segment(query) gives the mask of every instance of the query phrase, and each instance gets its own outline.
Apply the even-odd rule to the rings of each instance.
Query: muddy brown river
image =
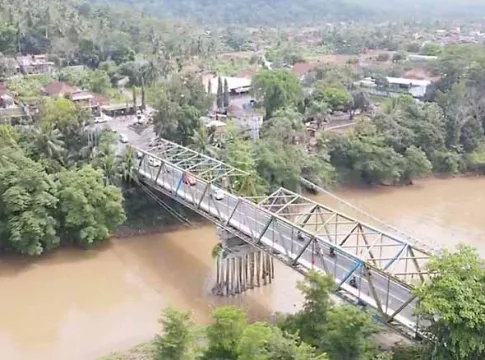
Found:
[[[267,318],[277,311],[292,311],[302,301],[294,286],[300,276],[285,266],[275,263],[276,280],[273,284],[233,298],[215,298],[210,291],[213,282],[214,268],[210,253],[217,240],[214,226],[208,224],[196,228],[179,230],[163,234],[111,241],[100,249],[88,251],[64,249],[39,259],[4,258],[0,260],[0,360],[91,360],[112,351],[126,349],[136,344],[150,339],[158,329],[157,320],[161,310],[169,305],[192,312],[195,322],[206,323],[214,306],[232,304],[245,307],[251,319]],[[340,189],[335,192],[343,198],[432,245],[452,246],[460,242],[476,246],[485,257],[485,223],[483,216],[485,201],[485,178],[459,178],[455,179],[422,181],[413,187],[368,189]]]

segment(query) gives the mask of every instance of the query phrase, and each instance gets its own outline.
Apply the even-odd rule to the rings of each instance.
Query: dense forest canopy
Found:
[[[478,17],[485,15],[485,2],[476,0],[447,0],[443,1],[435,0],[417,0],[407,1],[393,0],[387,1],[379,0],[260,0],[245,2],[230,0],[221,2],[214,0],[184,0],[178,1],[160,0],[90,0],[99,3],[123,4],[130,7],[134,7],[148,14],[164,17],[168,16],[178,18],[193,19],[209,25],[219,24],[280,25],[302,23],[308,24],[315,23],[342,21],[356,21],[366,19],[389,20],[389,16],[396,18],[406,18],[410,19],[423,18]]]

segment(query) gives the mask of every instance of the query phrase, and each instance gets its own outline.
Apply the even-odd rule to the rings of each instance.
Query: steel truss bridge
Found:
[[[426,281],[430,276],[425,267],[431,252],[397,236],[385,232],[291,191],[281,188],[265,198],[256,197],[250,198],[237,195],[251,184],[251,175],[219,161],[172,142],[161,139],[156,147],[133,148],[141,157],[136,163],[138,179],[148,186],[172,198],[252,245],[274,256],[289,266],[303,273],[312,269],[333,276],[338,286],[337,295],[373,311],[380,320],[392,327],[409,335],[418,335],[420,319],[413,313],[418,301],[413,293],[414,287]]]

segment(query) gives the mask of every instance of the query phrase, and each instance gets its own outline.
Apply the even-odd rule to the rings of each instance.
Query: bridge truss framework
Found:
[[[432,254],[398,238],[282,187],[267,197],[241,197],[236,194],[249,182],[250,175],[222,162],[162,138],[155,148],[135,148],[141,155],[137,169],[143,182],[198,213],[257,248],[271,254],[286,264],[303,273],[313,269],[333,276],[338,286],[337,293],[346,299],[373,308],[381,321],[407,334],[415,335],[419,332],[420,318],[413,313],[418,302],[413,292],[414,287],[428,280],[430,275],[426,270],[426,264]],[[222,201],[215,200],[215,192],[224,189],[226,195]],[[195,179],[196,184],[190,187],[185,180],[188,173]]]

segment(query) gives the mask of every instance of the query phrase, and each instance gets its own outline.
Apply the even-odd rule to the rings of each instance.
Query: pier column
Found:
[[[260,286],[272,283],[274,276],[274,268],[273,257],[260,250],[253,247],[237,237],[222,228],[218,228],[217,233],[222,249],[219,253],[216,260],[216,283],[211,291],[216,295],[222,296],[235,295]]]

